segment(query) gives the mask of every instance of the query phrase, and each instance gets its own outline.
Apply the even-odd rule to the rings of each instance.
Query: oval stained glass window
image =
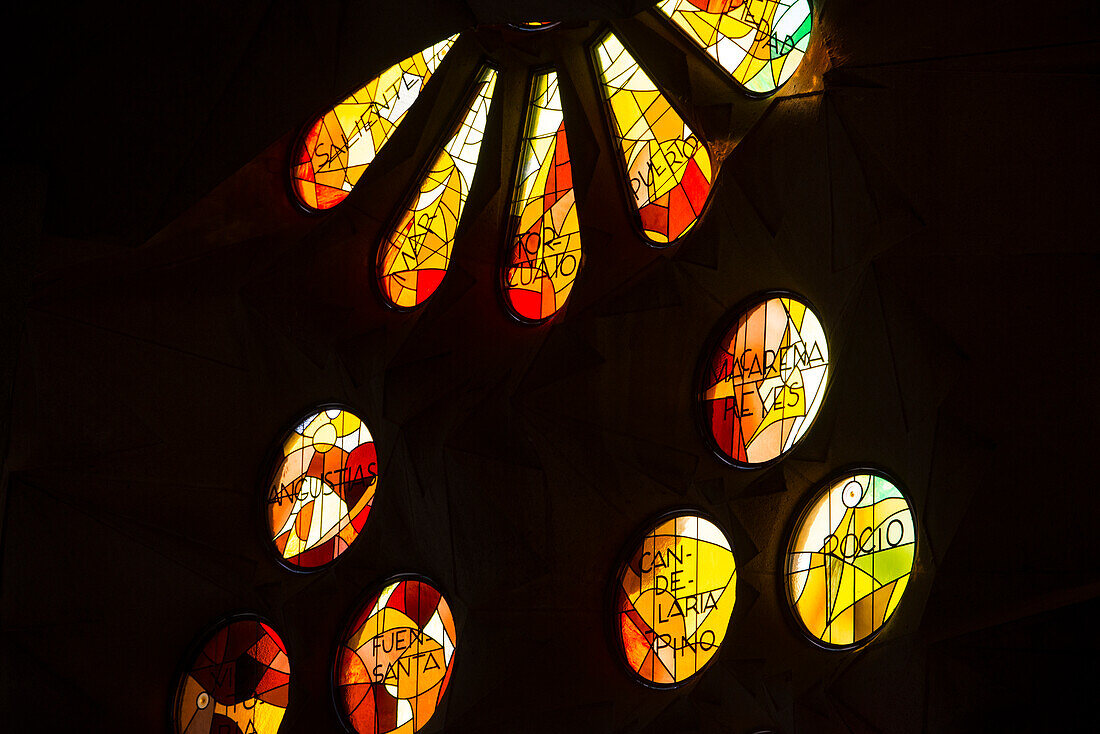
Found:
[[[901,599],[913,567],[916,545],[915,522],[910,502],[892,479],[875,470],[856,470],[829,481],[813,497],[799,519],[789,543],[785,563],[785,588],[794,616],[812,639],[825,647],[844,648],[865,643],[889,620]]]
[[[180,679],[172,711],[176,734],[242,734],[246,732],[273,734],[278,731],[288,704],[290,669],[286,648],[279,636],[266,622],[252,616],[238,616],[222,621],[201,644],[198,653]]]
[[[812,25],[812,8],[809,0],[665,0],[656,7],[744,89],[759,96],[773,93],[792,76],[806,54]]]
[[[267,491],[266,500],[268,530],[283,563],[295,569],[306,570],[317,568],[333,561],[359,536],[370,512],[378,482],[377,454],[371,434],[360,418],[348,410],[334,406],[310,413],[282,442],[280,457]]]
[[[582,247],[576,199],[572,182],[571,165],[556,72],[551,70],[537,74],[532,79],[526,125],[512,202],[511,241],[502,277],[502,286],[508,308],[518,320],[528,323],[539,323],[550,319],[566,302],[582,264]]]
[[[456,34],[390,67],[315,121],[300,139],[290,172],[290,183],[298,203],[310,211],[321,211],[333,208],[346,198],[375,157],[403,121],[408,111],[457,38]]]
[[[814,312],[800,297],[788,294],[769,294],[741,311],[738,318],[723,336],[706,362],[700,399],[707,431],[718,454],[730,464],[750,469],[771,462],[793,448],[809,429],[822,404],[830,370],[828,345],[822,324]]]
[[[661,520],[645,534],[619,572],[614,592],[614,623],[618,646],[629,668],[647,685],[658,687],[677,687],[704,668],[714,657],[725,636],[736,598],[736,565],[730,542],[722,530],[712,520],[689,513],[679,513]]]
[[[398,731],[409,734],[422,728],[434,714],[447,688],[453,663],[456,640],[455,624],[449,607],[441,592],[425,579],[405,576],[391,579],[360,608],[342,638],[335,662],[333,683],[337,705],[346,724],[359,734],[385,734]]]

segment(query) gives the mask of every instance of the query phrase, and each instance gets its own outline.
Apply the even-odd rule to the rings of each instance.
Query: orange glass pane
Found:
[[[389,304],[399,308],[410,308],[420,305],[434,293],[448,270],[456,232],[476,169],[486,122],[496,82],[496,71],[484,66],[478,77],[477,90],[457,131],[443,146],[393,230],[383,241],[378,249],[377,274],[382,294]]]
[[[888,621],[902,598],[914,563],[916,547],[915,521],[910,503],[893,481],[877,471],[863,470],[844,474],[829,482],[818,491],[802,515],[788,545],[785,581],[788,600],[796,617],[810,636],[826,647],[843,648],[865,643]]]
[[[614,610],[621,651],[629,668],[648,685],[672,688],[683,683],[700,671],[714,658],[725,636],[736,598],[736,565],[729,541],[721,529],[710,520],[690,513],[681,513],[663,520],[648,531],[619,572]]]
[[[828,345],[821,322],[811,308],[794,296],[772,296],[747,308],[723,337],[709,361],[701,396],[707,424],[716,447],[724,459],[739,466],[752,467],[772,461],[793,448],[809,429],[823,401],[830,369]]]
[[[550,318],[565,304],[582,264],[582,249],[569,154],[556,73],[551,71],[534,76],[520,164],[512,205],[512,229],[514,235],[503,279],[506,301],[513,314],[527,322],[540,322]]]
[[[457,637],[454,622],[449,606],[439,591],[426,581],[413,578],[399,578],[389,581],[380,592],[372,596],[356,615],[342,639],[335,663],[334,680],[336,700],[346,724],[360,734],[412,733],[422,728],[431,718],[445,693],[452,668]]]
[[[625,172],[644,235],[654,244],[669,244],[693,228],[703,210],[711,190],[713,169],[710,153],[704,142],[694,133],[614,35],[609,33],[595,46],[595,61],[610,115],[615,138],[620,145]]]
[[[267,491],[266,508],[270,536],[283,561],[290,566],[303,569],[317,568],[331,562],[347,549],[360,533],[369,515],[378,483],[377,454],[370,432],[358,416],[337,407],[312,413],[283,440],[280,463],[274,472]]]
[[[657,6],[682,32],[702,49],[728,73],[734,81],[748,91],[763,95],[772,93],[791,77],[806,54],[812,25],[812,8],[809,0],[665,0]]]
[[[292,188],[299,202],[310,210],[327,210],[342,202],[352,190],[368,166],[404,119],[407,112],[456,40],[455,35],[392,66],[314,122],[299,143],[290,172]]]
[[[273,734],[278,731],[288,704],[290,669],[285,646],[277,633],[267,624],[254,617],[237,618],[222,623],[205,642],[179,682],[172,710],[176,734],[220,734],[224,732],[254,732],[258,734]]]

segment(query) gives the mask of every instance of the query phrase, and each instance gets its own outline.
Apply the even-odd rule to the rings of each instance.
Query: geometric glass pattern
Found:
[[[179,734],[272,734],[278,731],[288,704],[290,670],[285,645],[271,627],[258,619],[237,617],[221,624],[205,643],[180,679],[172,711],[175,731]]]
[[[390,67],[315,121],[301,140],[290,170],[292,188],[300,204],[310,210],[327,210],[342,202],[354,187],[368,166],[404,119],[407,112],[456,40],[457,34]]]
[[[548,71],[534,75],[518,175],[512,203],[512,242],[503,281],[507,304],[515,316],[524,321],[535,323],[549,319],[564,305],[580,268],[582,256],[581,239],[566,136],[556,72]]]
[[[810,0],[664,0],[657,8],[672,20],[686,36],[696,43],[741,86],[752,93],[763,95],[770,94],[790,78],[801,62],[808,48],[812,19]]]
[[[668,245],[690,230],[704,209],[712,184],[712,163],[708,147],[690,128],[613,34],[609,33],[595,46],[595,63],[612,123],[612,131],[621,148],[626,177],[644,236],[657,245]]]
[[[398,577],[387,582],[380,592],[373,595],[356,615],[341,641],[334,667],[334,688],[338,707],[347,725],[360,734],[412,733],[424,726],[436,710],[449,682],[456,641],[455,625],[448,605],[441,593],[425,580],[408,577]]]
[[[830,368],[828,347],[823,327],[813,310],[796,295],[771,295],[745,309],[723,337],[708,361],[701,393],[703,411],[713,446],[724,460],[742,468],[751,468],[772,461],[791,449],[808,431],[823,401]]]
[[[615,596],[615,627],[620,648],[630,669],[647,685],[658,687],[677,687],[704,668],[716,654],[725,636],[736,598],[736,565],[729,541],[721,529],[710,520],[690,513],[681,513],[663,520],[647,533],[619,572]]]
[[[396,308],[409,309],[421,304],[433,294],[443,279],[449,266],[456,232],[477,166],[478,157],[496,80],[496,70],[484,65],[478,77],[477,90],[456,132],[442,147],[390,234],[383,239],[377,254],[377,276],[381,292],[387,303]]]
[[[266,498],[268,529],[283,562],[296,569],[313,569],[332,562],[358,537],[370,513],[378,481],[376,448],[369,431],[359,418],[349,411],[334,407],[311,413],[283,441],[280,454],[280,463],[273,474]]]
[[[846,473],[828,484],[816,495],[801,517],[789,544],[786,561],[786,584],[787,596],[795,616],[808,634],[824,646],[838,648],[851,647],[865,642],[883,626],[895,610],[907,585],[914,561],[916,542],[914,519],[910,503],[894,483],[880,473],[869,469]]]

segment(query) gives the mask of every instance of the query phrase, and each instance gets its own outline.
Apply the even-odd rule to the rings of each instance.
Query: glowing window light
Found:
[[[533,80],[520,164],[512,204],[512,242],[503,275],[503,286],[508,307],[520,320],[535,323],[549,319],[563,306],[570,293],[582,263],[582,249],[575,193],[573,187],[570,159],[556,73],[548,71],[536,75]]]
[[[828,345],[820,320],[807,304],[795,295],[770,295],[746,308],[720,341],[705,365],[701,395],[704,417],[714,447],[722,458],[739,467],[750,468],[771,462],[792,449],[810,428],[823,401],[830,369]]]
[[[707,146],[691,129],[632,57],[614,34],[609,33],[595,46],[595,64],[611,119],[613,134],[620,147],[626,176],[644,235],[654,244],[667,245],[687,233],[702,214],[710,192],[713,179],[712,161]]]
[[[258,734],[273,734],[278,731],[288,704],[290,670],[286,647],[278,635],[265,621],[249,616],[237,616],[221,622],[205,640],[179,681],[172,711],[176,734],[220,734],[224,732],[254,732]]]
[[[382,295],[388,304],[396,308],[409,309],[422,304],[437,290],[449,267],[456,233],[474,176],[497,76],[495,69],[485,66],[479,73],[476,92],[457,131],[443,146],[390,234],[384,238],[378,249],[376,272]]]
[[[446,690],[452,669],[456,642],[455,624],[449,607],[441,592],[425,580],[413,577],[398,577],[388,581],[356,614],[341,640],[335,664],[333,684],[338,707],[347,725],[360,734],[412,733],[423,727],[435,712]]]
[[[329,407],[310,414],[283,439],[279,464],[274,472],[266,494],[268,529],[274,545],[284,563],[293,568],[309,570],[330,563],[346,550],[359,535],[370,513],[378,482],[377,454],[370,432],[357,415],[339,407]]]
[[[715,656],[725,636],[736,598],[736,565],[729,540],[718,526],[708,519],[689,513],[679,513],[661,521],[647,533],[619,572],[615,589],[615,628],[620,649],[628,666],[645,684],[657,687],[676,687],[704,668]]]
[[[291,187],[299,203],[310,210],[327,210],[342,202],[352,190],[369,165],[395,131],[457,38],[456,34],[390,67],[315,121],[299,141],[290,170]]]
[[[871,469],[846,473],[828,483],[817,492],[799,519],[788,546],[785,565],[785,586],[788,600],[797,620],[813,639],[826,647],[845,648],[865,643],[882,628],[897,608],[908,582],[914,561],[916,545],[915,521],[910,503],[895,483],[880,472]]]
[[[665,0],[657,6],[686,36],[694,42],[727,72],[735,82],[748,91],[760,95],[771,94],[791,77],[806,54],[812,25],[812,10],[810,0]]]

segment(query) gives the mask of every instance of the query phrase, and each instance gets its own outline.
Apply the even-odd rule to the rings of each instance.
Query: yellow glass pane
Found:
[[[524,139],[520,156],[521,161],[512,202],[512,241],[503,276],[503,285],[507,304],[515,315],[524,321],[540,322],[550,318],[563,306],[570,293],[582,263],[582,248],[570,159],[556,73],[552,71],[536,75],[533,81]]]
[[[708,147],[691,129],[636,62],[615,35],[610,33],[595,46],[595,63],[612,122],[613,133],[620,146],[625,173],[644,235],[655,244],[668,244],[685,234],[693,227],[704,209],[713,181],[712,161]]]
[[[809,0],[663,0],[657,8],[726,71],[736,83],[751,92],[764,95],[772,93],[792,76],[806,54],[812,25],[812,10]]]
[[[456,132],[442,147],[392,231],[385,237],[378,250],[376,271],[382,294],[389,304],[399,308],[412,308],[425,302],[438,288],[449,267],[455,235],[476,169],[486,122],[496,82],[496,71],[486,66],[480,71],[475,94]]]
[[[785,583],[788,598],[796,617],[810,635],[825,646],[841,648],[865,643],[888,621],[906,588],[915,558],[916,541],[915,522],[910,504],[895,483],[881,473],[867,470],[846,473],[828,483],[814,496],[795,529],[787,550]]]
[[[616,629],[624,658],[632,671],[648,684],[671,687],[681,684],[704,668],[716,654],[725,636],[736,598],[736,565],[729,541],[720,528],[708,519],[686,513],[665,519],[647,533],[619,572],[615,604]]]
[[[292,189],[301,205],[313,210],[327,210],[342,202],[351,191],[374,158],[404,119],[408,111],[457,38],[457,34],[390,67],[315,121],[300,141],[291,166]]]

